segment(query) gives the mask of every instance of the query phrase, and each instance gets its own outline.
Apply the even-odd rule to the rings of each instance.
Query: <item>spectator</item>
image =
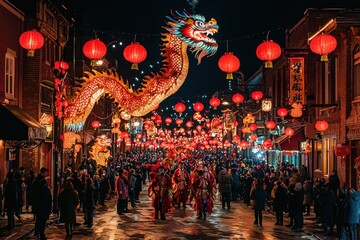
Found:
[[[18,199],[17,184],[13,172],[8,172],[6,176],[6,180],[4,188],[4,199],[5,197],[4,207],[6,210],[8,222],[7,229],[11,230],[15,227],[15,223],[14,216],[16,208],[18,204]]]
[[[89,176],[86,180],[86,183],[84,191],[84,200],[83,205],[85,222],[84,224],[88,227],[92,227],[93,223],[93,217],[95,204],[94,203],[94,188],[92,179]]]
[[[349,240],[357,240],[357,227],[359,223],[360,213],[360,193],[352,188],[350,189],[349,189],[344,203],[345,213],[344,211],[345,219],[344,217],[346,225],[347,223],[349,235]]]
[[[225,202],[227,205],[227,209],[230,210],[231,190],[232,178],[231,174],[230,174],[226,171],[225,167],[222,167],[218,175],[219,189],[220,194],[221,192],[222,207],[224,211],[225,207]]]
[[[74,226],[76,222],[76,210],[78,206],[79,202],[79,199],[77,191],[75,190],[71,181],[67,180],[65,184],[65,188],[61,191],[59,195],[60,217],[60,222],[61,222],[65,223],[66,235],[67,238],[71,238]]]
[[[51,212],[52,204],[52,198],[51,193],[46,180],[45,178],[44,178],[40,180],[39,185],[39,189],[38,194],[39,194],[38,198],[39,204],[37,211],[38,230],[39,232],[40,238],[41,240],[46,239],[45,235],[45,231],[46,223],[49,218]]]
[[[329,187],[329,183],[324,184],[324,190],[321,194],[320,198],[321,208],[321,216],[323,231],[323,236],[327,235],[328,226],[330,229],[330,233],[332,233],[333,232],[335,211],[336,209],[336,201],[335,196],[333,192]]]
[[[275,225],[283,225],[283,213],[285,209],[286,205],[286,200],[287,190],[284,184],[279,180],[280,181],[277,181],[275,186],[274,186],[271,194],[274,200],[273,205],[273,209],[275,213],[276,217],[276,221]]]
[[[263,187],[263,182],[257,179],[255,187],[251,190],[250,197],[254,202],[254,213],[255,219],[254,224],[259,224],[257,225],[262,226],[262,211],[264,210],[267,197],[266,194],[266,192]]]

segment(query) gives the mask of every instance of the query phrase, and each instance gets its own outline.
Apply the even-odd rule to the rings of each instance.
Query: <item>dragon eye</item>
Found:
[[[200,27],[204,27],[204,22],[200,21],[196,21],[195,24],[196,26]]]

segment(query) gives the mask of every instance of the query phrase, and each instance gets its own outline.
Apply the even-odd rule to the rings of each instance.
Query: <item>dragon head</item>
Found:
[[[216,20],[212,18],[210,21],[206,22],[204,16],[197,14],[191,15],[185,12],[181,14],[182,13],[174,12],[172,17],[166,17],[171,21],[167,23],[172,28],[167,28],[169,32],[180,38],[184,42],[190,47],[190,51],[194,53],[197,59],[199,64],[204,56],[211,56],[215,54],[217,50],[218,45],[215,39],[211,38],[213,34],[218,32],[219,27]]]

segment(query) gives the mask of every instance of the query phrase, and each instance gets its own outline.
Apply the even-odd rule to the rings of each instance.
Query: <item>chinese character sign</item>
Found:
[[[303,105],[305,104],[304,93],[304,80],[305,82],[304,75],[304,58],[302,57],[297,57],[293,58],[289,58],[289,65],[290,89],[289,100],[289,104],[295,103],[299,103]]]

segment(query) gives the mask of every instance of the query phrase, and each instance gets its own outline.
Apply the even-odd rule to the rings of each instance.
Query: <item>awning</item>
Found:
[[[41,124],[19,107],[15,105],[4,105],[0,104],[0,139],[7,140],[28,140],[32,139],[37,140],[45,140],[46,136],[46,130],[40,125]]]
[[[274,142],[276,149],[281,150],[300,150],[300,142],[301,142],[305,141],[304,128],[302,125],[301,127],[293,128],[294,130],[294,135],[290,137],[284,134],[275,139]]]

